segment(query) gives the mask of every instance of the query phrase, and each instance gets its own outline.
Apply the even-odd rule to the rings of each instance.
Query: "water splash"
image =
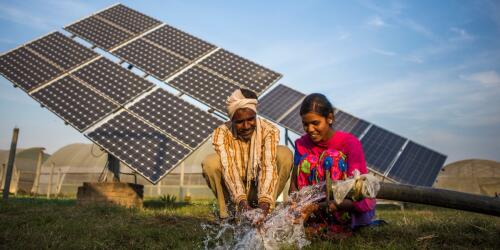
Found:
[[[292,246],[296,248],[301,248],[310,244],[306,237],[303,224],[305,218],[303,212],[307,211],[308,207],[313,206],[321,200],[325,198],[324,184],[303,187],[301,190],[292,194],[287,202],[283,202],[276,207],[273,212],[268,215],[264,219],[262,209],[254,209],[217,223],[213,225],[203,224],[202,228],[208,233],[203,243],[205,249],[222,249],[226,250],[239,249],[278,249],[284,246]]]

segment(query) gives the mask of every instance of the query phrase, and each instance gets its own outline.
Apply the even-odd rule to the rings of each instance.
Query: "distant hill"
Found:
[[[468,159],[451,163],[443,167],[438,176],[434,185],[435,188],[440,188],[476,194],[491,196],[500,195],[500,163],[495,161],[478,159]]]

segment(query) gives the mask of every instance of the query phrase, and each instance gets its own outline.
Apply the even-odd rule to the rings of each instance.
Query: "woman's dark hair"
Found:
[[[254,99],[258,99],[257,94],[254,92],[248,89],[241,88],[240,90],[242,94],[245,98]]]
[[[330,113],[334,114],[334,109],[332,105],[326,97],[322,94],[316,93],[314,93],[307,96],[306,97],[303,101],[300,108],[300,114],[301,116],[306,114],[310,112],[313,112],[318,114],[326,118]]]

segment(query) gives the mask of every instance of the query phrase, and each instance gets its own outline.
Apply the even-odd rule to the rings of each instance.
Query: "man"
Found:
[[[238,89],[227,99],[227,112],[230,120],[214,130],[212,143],[216,153],[207,156],[202,163],[203,174],[209,186],[216,196],[219,206],[220,218],[229,218],[226,202],[241,211],[258,207],[262,209],[265,215],[273,208],[277,197],[282,191],[289,177],[293,162],[292,152],[286,146],[278,146],[279,138],[279,131],[272,123],[257,117],[257,96],[254,92],[244,89]]]

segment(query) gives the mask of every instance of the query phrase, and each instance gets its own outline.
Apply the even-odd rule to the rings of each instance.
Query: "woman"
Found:
[[[330,155],[334,159],[337,169],[340,174],[336,173],[332,167],[331,171],[331,177],[335,180],[341,180],[353,175],[353,171],[357,170],[362,174],[367,174],[367,169],[361,143],[356,137],[349,133],[341,131],[336,131],[333,129],[334,117],[334,110],[332,105],[324,95],[315,93],[307,96],[302,103],[300,110],[305,134],[295,142],[294,170],[292,172],[291,192],[296,191],[305,185],[315,184],[316,182],[324,180],[324,161],[325,155]],[[375,211],[376,199],[366,198],[355,201],[346,198],[339,205],[332,201],[329,204],[329,218],[323,218],[331,229],[332,224],[335,225],[333,231],[343,232],[348,231],[357,227],[371,224]],[[307,173],[309,178],[301,178],[303,173],[312,170],[312,172]],[[314,173],[315,169],[321,173]],[[313,165],[318,166],[313,169]],[[310,170],[306,169],[311,166]]]

